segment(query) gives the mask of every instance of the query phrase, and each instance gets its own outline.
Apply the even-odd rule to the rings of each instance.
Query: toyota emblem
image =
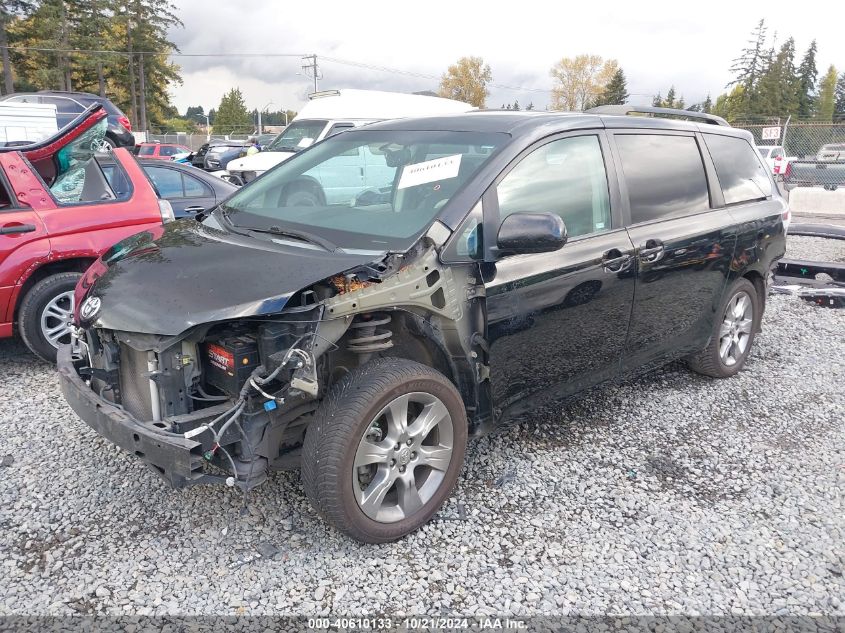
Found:
[[[80,317],[84,320],[88,321],[94,318],[99,312],[101,308],[101,298],[93,296],[86,299],[82,304],[80,310]]]

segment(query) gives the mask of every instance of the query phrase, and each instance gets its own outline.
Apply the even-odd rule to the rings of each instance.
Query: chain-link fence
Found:
[[[749,124],[735,123],[734,126],[751,132],[762,156],[772,169],[772,173],[789,189],[802,186],[821,187],[831,190],[845,187],[845,123],[825,123],[813,121],[790,121],[784,118],[771,120],[764,124]]]
[[[169,132],[165,133],[146,133],[146,142],[152,142],[169,143],[187,146],[193,151],[199,150],[202,145],[211,139],[232,140],[246,140],[255,135],[252,133],[214,134],[208,135],[201,133],[191,134],[179,132]]]

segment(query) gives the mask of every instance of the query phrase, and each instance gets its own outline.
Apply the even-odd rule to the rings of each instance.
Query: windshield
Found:
[[[313,144],[318,138],[328,122],[327,120],[300,120],[293,122],[278,136],[268,145],[265,151],[298,151]]]
[[[767,158],[770,150],[767,148],[758,148],[758,151],[763,158]]]
[[[281,233],[285,231],[319,236],[347,250],[381,251],[407,248],[409,240],[421,234],[448,202],[509,137],[505,134],[466,132],[372,130],[349,132],[328,139],[311,149],[287,160],[241,190],[221,207],[233,226]]]

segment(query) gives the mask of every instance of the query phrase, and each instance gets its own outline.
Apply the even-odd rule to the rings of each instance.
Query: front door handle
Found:
[[[601,262],[604,272],[611,273],[616,273],[626,269],[631,259],[631,255],[623,253],[618,249],[614,248],[603,252]]]
[[[17,224],[13,225],[6,225],[0,228],[0,234],[4,235],[9,234],[20,234],[24,233],[33,232],[37,229],[35,226],[30,224]]]
[[[198,205],[194,205],[192,206],[188,206],[184,208],[184,211],[189,212],[201,212],[205,210],[206,209],[202,206]]]
[[[638,254],[641,261],[653,263],[658,261],[663,257],[664,251],[664,245],[660,239],[648,239],[639,249]]]

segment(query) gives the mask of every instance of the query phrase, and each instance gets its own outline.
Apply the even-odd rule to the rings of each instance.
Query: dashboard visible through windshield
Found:
[[[452,198],[510,137],[501,133],[375,130],[360,130],[332,137],[284,162],[238,192],[225,203],[223,210],[229,222],[236,228],[305,238],[316,236],[345,250],[386,250],[404,248],[424,231]]]

